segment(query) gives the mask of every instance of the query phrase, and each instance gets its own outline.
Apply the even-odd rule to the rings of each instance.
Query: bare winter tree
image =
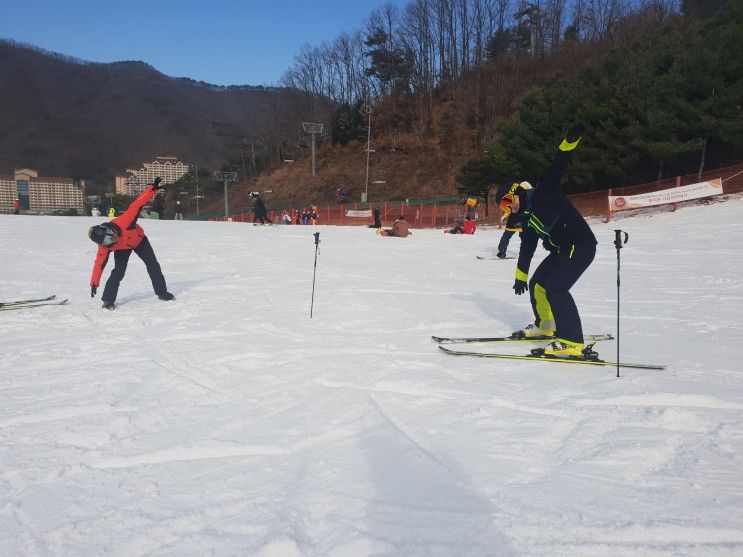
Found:
[[[617,23],[627,11],[627,6],[623,0],[591,0],[586,4],[585,17],[585,25],[586,35],[588,39],[595,40],[605,38],[611,41],[613,31]]]
[[[548,50],[552,50],[558,46],[562,39],[563,32],[567,13],[567,0],[544,0],[542,3],[542,22],[546,45]]]

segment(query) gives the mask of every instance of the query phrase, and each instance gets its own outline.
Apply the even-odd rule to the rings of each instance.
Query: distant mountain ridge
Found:
[[[295,90],[260,86],[218,86],[183,78],[168,77],[144,62],[124,61],[109,63],[88,62],[7,40],[0,40],[0,142],[0,174],[9,173],[13,168],[30,167],[47,176],[64,176],[93,180],[100,186],[112,183],[115,175],[160,155],[173,155],[190,164],[197,163],[202,167],[217,168],[240,152],[241,141],[246,137],[273,138],[278,144],[285,135],[295,134],[299,122],[306,118],[309,104],[305,95]]]

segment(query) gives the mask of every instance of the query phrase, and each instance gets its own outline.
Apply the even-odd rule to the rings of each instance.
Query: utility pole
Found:
[[[302,125],[304,132],[311,135],[311,141],[312,177],[316,176],[316,159],[315,155],[316,145],[316,135],[322,134],[323,128],[323,124],[306,122],[303,122]]]
[[[224,186],[224,194],[225,216],[225,221],[229,220],[228,188],[228,183],[236,181],[237,177],[237,172],[219,171],[214,171],[215,180],[223,182]]]
[[[372,151],[370,147],[371,119],[372,108],[370,104],[364,104],[361,109],[362,114],[364,113],[368,116],[367,135],[366,158],[366,167],[365,190],[364,198],[363,202],[368,205],[368,196],[369,174],[369,170],[370,154]]]

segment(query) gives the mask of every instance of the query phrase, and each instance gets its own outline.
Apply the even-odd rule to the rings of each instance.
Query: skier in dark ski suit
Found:
[[[526,337],[541,335],[554,336],[556,340],[545,348],[545,354],[560,357],[583,356],[584,341],[579,313],[569,290],[593,261],[596,251],[597,241],[586,221],[561,190],[560,182],[566,170],[574,150],[580,142],[581,129],[574,125],[560,144],[558,153],[544,176],[533,189],[517,188],[513,194],[499,192],[498,202],[501,209],[523,214],[525,220],[516,272],[516,279],[513,287],[517,296],[528,290],[536,321],[520,332]],[[536,269],[527,285],[529,266],[540,237],[549,254]]]
[[[250,195],[255,199],[253,211],[254,211],[254,215],[253,224],[257,223],[259,221],[265,225],[267,221],[270,225],[271,222],[267,215],[267,210],[259,194],[255,192]]]
[[[160,188],[161,177],[157,177],[130,205],[124,213],[107,223],[91,227],[87,235],[99,245],[90,282],[92,298],[96,295],[102,273],[108,261],[111,252],[113,252],[115,265],[102,293],[103,307],[107,309],[114,309],[119,286],[125,274],[129,258],[132,252],[136,253],[144,262],[155,292],[160,299],[166,301],[173,300],[174,296],[167,289],[165,279],[153,250],[141,226],[136,223],[143,207],[153,198]]]

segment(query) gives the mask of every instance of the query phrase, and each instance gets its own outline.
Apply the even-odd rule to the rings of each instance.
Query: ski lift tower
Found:
[[[195,199],[196,209],[196,213],[197,217],[200,215],[199,202],[200,199],[204,198],[204,196],[200,194],[199,188],[198,175],[198,163],[193,163],[194,167],[195,194],[192,199]]]
[[[312,177],[316,176],[316,160],[315,156],[316,140],[316,135],[322,134],[323,130],[323,124],[306,122],[303,122],[302,125],[304,132],[311,135],[311,144],[312,166]]]
[[[520,24],[525,17],[529,28],[529,52],[533,57],[536,53],[537,27],[540,16],[540,11],[538,6],[532,3],[524,2],[514,15],[514,17]]]
[[[215,180],[223,182],[224,186],[225,221],[227,221],[229,217],[228,194],[228,184],[237,180],[237,172],[219,171],[214,171]]]

